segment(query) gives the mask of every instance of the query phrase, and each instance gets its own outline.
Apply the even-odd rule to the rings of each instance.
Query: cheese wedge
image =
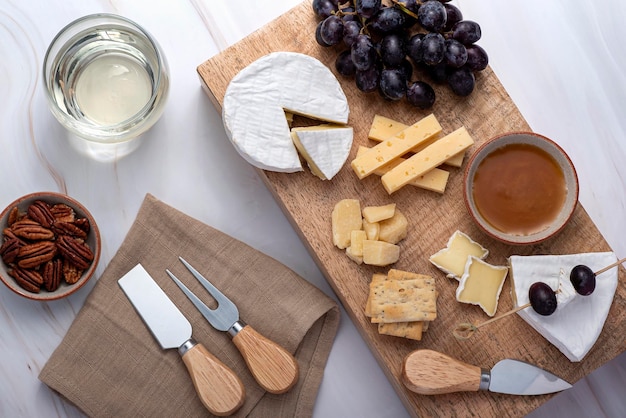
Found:
[[[313,119],[341,124],[347,124],[349,113],[349,106],[345,95],[338,81],[332,72],[318,60],[305,54],[290,52],[274,52],[258,59],[239,72],[230,82],[225,92],[222,110],[222,119],[227,136],[239,154],[252,165],[265,170],[284,172],[302,171],[299,155],[290,134],[290,129],[286,113],[302,115]]]
[[[376,114],[369,130],[368,138],[378,142],[380,142],[390,138],[407,128],[409,126],[402,123],[386,117]],[[445,161],[445,164],[455,167],[461,167],[466,153],[462,152],[451,157]],[[413,152],[419,151],[421,146],[418,146]]]
[[[495,315],[497,309],[499,297],[505,280],[508,273],[508,267],[500,266],[494,266],[476,257],[470,256],[467,262],[464,273],[456,290],[456,299],[461,302],[477,305],[481,307],[486,314],[492,317]]]
[[[362,155],[357,157],[352,161],[351,166],[359,178],[362,179],[372,174],[377,170],[394,159],[400,157],[418,145],[428,140],[441,133],[442,129],[435,116],[431,114],[392,137],[378,144]]]
[[[291,132],[292,139],[297,149],[307,162],[312,172],[318,177],[323,180],[330,180],[338,173],[345,163],[348,158],[352,146],[353,138],[353,129],[350,127],[340,127],[324,125],[315,127],[303,128],[293,128]]]
[[[423,189],[443,194],[445,190],[449,176],[449,172],[439,168],[435,168],[418,177],[411,182],[409,184]],[[404,161],[406,159],[399,157],[380,168],[375,170],[374,174],[380,176],[384,175],[390,170]],[[357,157],[371,149],[360,145],[357,151]]]
[[[397,166],[381,177],[383,185],[389,194],[393,193],[420,176],[436,167],[452,155],[465,150],[469,148],[474,142],[464,126],[436,141]],[[386,143],[386,141],[376,146],[377,147]],[[369,152],[363,156],[365,157],[370,154]]]

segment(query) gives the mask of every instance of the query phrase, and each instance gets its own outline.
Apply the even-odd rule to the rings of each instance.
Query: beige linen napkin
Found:
[[[265,417],[305,417],[311,415],[328,356],[337,331],[340,313],[335,302],[285,266],[239,241],[168,206],[151,195],[147,195],[125,240],[97,283],[66,335],[39,375],[40,380],[73,403],[91,417],[197,417],[210,415],[200,402],[177,350],[162,350],[119,287],[117,280],[140,262],[193,325],[193,337],[238,374],[246,389],[246,402],[234,416]],[[210,280],[238,306],[241,318],[262,334],[280,344],[295,355],[300,369],[298,384],[286,394],[274,395],[264,392],[253,379],[240,355],[227,334],[213,329],[165,273],[167,267],[211,307],[216,306],[206,292],[177,259],[181,255]]]

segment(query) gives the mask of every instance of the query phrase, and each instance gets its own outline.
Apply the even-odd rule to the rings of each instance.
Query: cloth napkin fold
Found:
[[[237,240],[176,210],[148,193],[126,238],[98,281],[67,333],[40,373],[39,379],[92,417],[205,417],[210,415],[200,401],[177,350],[162,350],[118,285],[117,280],[140,262],[192,324],[194,338],[237,374],[245,385],[246,401],[235,417],[305,417],[311,415],[323,373],[339,322],[339,311],[335,302],[284,265]],[[167,267],[210,307],[215,307],[214,301],[178,260],[179,255],[185,258],[238,306],[241,318],[262,334],[294,353],[299,365],[299,381],[288,393],[280,395],[267,394],[254,380],[243,359],[226,333],[214,330],[165,273]]]

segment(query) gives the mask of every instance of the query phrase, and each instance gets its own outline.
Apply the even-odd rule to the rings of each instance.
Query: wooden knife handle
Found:
[[[482,373],[481,368],[460,361],[438,352],[430,350],[416,350],[405,357],[402,368],[402,381],[409,390],[424,395],[430,395],[466,391],[479,391]]]
[[[201,344],[197,343],[181,356],[187,368],[200,399],[206,408],[213,414],[219,416],[226,416],[231,415],[235,412],[243,405],[245,396],[245,390],[243,385],[239,378],[233,371],[214,356]]]
[[[275,394],[285,393],[295,385],[299,376],[299,367],[297,361],[289,352],[279,345],[260,334],[249,325],[245,325],[233,338],[233,342],[242,355],[251,373],[259,385],[268,392]]]

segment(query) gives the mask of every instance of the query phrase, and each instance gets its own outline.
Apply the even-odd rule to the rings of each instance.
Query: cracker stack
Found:
[[[435,279],[429,276],[395,269],[390,269],[387,275],[381,274],[374,274],[370,286],[370,291],[365,310],[366,316],[370,317],[372,323],[378,324],[378,333],[416,340],[421,340],[422,334],[428,327],[428,323],[436,319],[436,302],[438,294],[435,284]]]

